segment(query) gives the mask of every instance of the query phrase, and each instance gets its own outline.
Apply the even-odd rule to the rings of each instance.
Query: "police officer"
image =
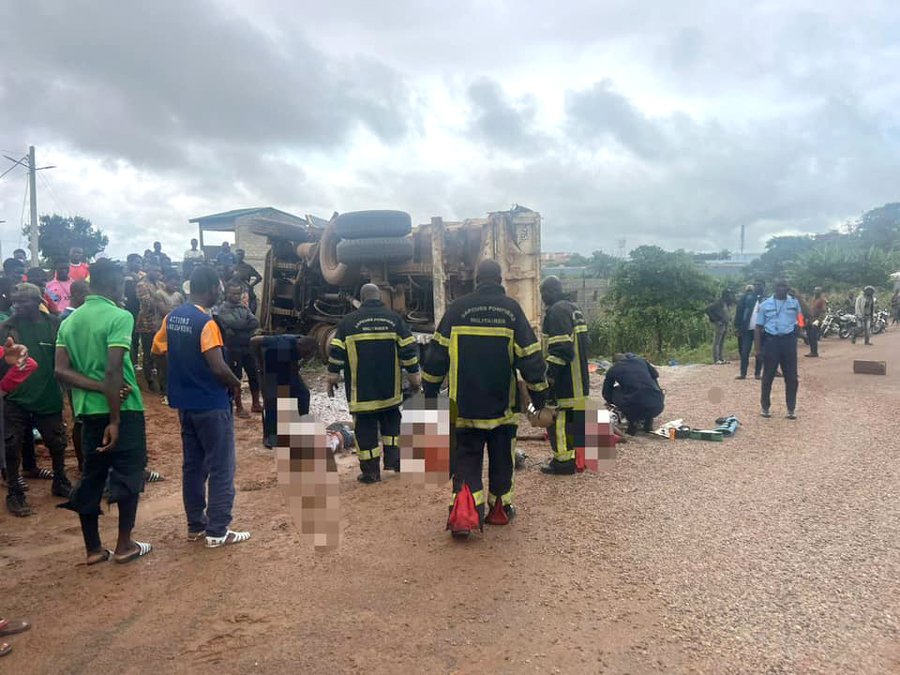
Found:
[[[774,295],[760,303],[755,334],[755,351],[758,359],[761,355],[763,362],[763,371],[761,393],[761,417],[770,418],[771,390],[779,365],[784,378],[788,419],[797,419],[795,414],[797,393],[799,387],[796,331],[800,315],[803,309],[799,300],[788,293],[788,284],[783,280],[777,280]]]
[[[614,364],[606,373],[602,391],[603,399],[618,408],[623,412],[628,421],[627,434],[632,435],[637,434],[638,424],[642,423],[645,433],[653,430],[653,418],[661,414],[664,408],[664,395],[658,383],[659,374],[655,367],[643,358],[632,353],[614,355]]]
[[[550,386],[548,397],[558,405],[556,418],[549,430],[549,436],[554,455],[548,464],[541,467],[543,473],[568,475],[575,473],[575,451],[576,439],[583,436],[585,405],[589,392],[589,378],[587,357],[589,349],[589,339],[583,313],[577,305],[564,297],[562,283],[557,276],[549,276],[542,282],[540,290],[543,302],[547,308],[542,326],[547,366],[547,379]]]
[[[333,389],[343,370],[349,410],[355,417],[355,432],[361,471],[357,480],[368,484],[380,481],[380,459],[383,455],[384,470],[400,471],[399,441],[401,417],[399,407],[403,399],[401,368],[407,371],[411,391],[418,390],[421,382],[419,370],[418,347],[407,324],[399,314],[385,307],[378,286],[365,283],[360,292],[361,307],[342,319],[331,342],[328,366],[328,381],[329,395],[333,395]],[[383,451],[379,446],[379,430]]]
[[[454,504],[465,483],[472,493],[480,521],[485,521],[485,498],[482,481],[484,448],[487,444],[489,460],[489,523],[504,524],[515,516],[513,463],[517,427],[516,404],[516,370],[528,386],[532,402],[536,409],[543,409],[546,395],[545,363],[535,334],[518,302],[504,293],[499,263],[485,259],[476,267],[476,291],[453,302],[442,318],[426,353],[423,376],[426,397],[436,397],[445,377],[449,377],[449,392],[456,444],[451,455]],[[451,531],[456,536],[468,535],[468,531]]]

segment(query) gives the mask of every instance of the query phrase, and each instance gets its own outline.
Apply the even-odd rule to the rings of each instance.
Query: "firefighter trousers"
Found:
[[[485,498],[482,477],[485,445],[487,445],[489,486],[488,505],[492,505],[497,498],[501,499],[503,505],[512,505],[514,497],[514,458],[516,441],[517,425],[501,425],[492,429],[480,429],[468,428],[456,429],[456,445],[451,461],[453,476],[453,493],[454,499],[464,483],[468,484],[474,498],[480,517],[483,522]]]
[[[385,470],[399,471],[400,465],[399,439],[401,423],[401,414],[398,406],[384,410],[356,414],[354,430],[357,444],[357,453],[363,473],[378,468],[379,458],[383,456]],[[379,446],[379,434],[382,440]]]
[[[554,421],[547,431],[556,462],[565,462],[574,460],[576,447],[584,447],[585,411],[565,408],[560,408]]]

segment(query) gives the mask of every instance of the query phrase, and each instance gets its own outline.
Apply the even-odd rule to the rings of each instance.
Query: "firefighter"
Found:
[[[331,342],[328,364],[328,392],[331,397],[343,370],[349,410],[354,415],[357,450],[361,471],[357,479],[366,485],[380,481],[380,459],[383,455],[384,469],[400,472],[399,440],[401,419],[399,407],[403,399],[401,367],[407,371],[410,391],[420,389],[421,377],[419,371],[418,347],[407,324],[399,314],[385,307],[378,286],[365,283],[360,292],[361,307],[342,319]],[[383,448],[379,447],[379,431]]]
[[[548,385],[545,379],[545,364],[535,334],[518,302],[504,293],[499,263],[485,259],[477,267],[475,292],[452,302],[442,318],[426,353],[422,376],[426,398],[436,397],[444,379],[448,376],[453,430],[450,472],[453,483],[453,504],[448,528],[454,536],[464,537],[486,520],[492,524],[506,524],[515,516],[514,499],[514,457],[517,426],[516,399],[516,370],[527,384],[534,407],[542,410]],[[477,516],[472,526],[463,528],[454,523],[453,513],[459,508],[471,512],[460,496],[470,493]],[[485,517],[485,499],[482,481],[482,472],[485,444],[487,444],[489,461],[489,515]]]
[[[589,394],[589,380],[588,363],[589,339],[583,313],[577,305],[565,298],[560,278],[550,275],[541,284],[540,291],[546,310],[542,328],[545,345],[544,351],[548,369],[549,398],[557,404],[557,415],[548,432],[554,456],[549,463],[540,468],[543,473],[562,475],[575,474],[575,451],[576,439],[583,439],[585,403]]]

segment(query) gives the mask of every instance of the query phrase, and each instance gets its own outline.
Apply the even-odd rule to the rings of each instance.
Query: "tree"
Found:
[[[747,276],[753,278],[774,279],[785,274],[790,265],[804,254],[813,249],[815,245],[815,239],[811,236],[807,235],[793,236],[779,236],[771,238],[766,244],[766,251],[756,260],[747,267]]]
[[[859,222],[851,227],[852,231],[857,235],[864,246],[880,247],[886,250],[892,250],[900,244],[900,203],[890,203],[881,207],[865,212]]]
[[[696,326],[698,317],[702,317],[704,308],[716,295],[717,286],[714,278],[700,270],[694,263],[690,254],[682,251],[668,252],[656,246],[642,246],[631,252],[629,260],[617,267],[611,279],[608,301],[617,315],[636,325],[642,325],[652,336],[652,346],[660,356],[666,345],[675,343],[688,325]]]
[[[587,267],[589,272],[592,276],[605,279],[610,277],[613,273],[616,267],[620,261],[613,256],[598,250],[593,252],[591,257],[587,262]]]
[[[39,222],[39,249],[43,258],[48,261],[67,260],[70,248],[77,247],[82,248],[86,259],[91,259],[106,248],[108,244],[108,237],[99,230],[94,228],[90,220],[78,216],[64,217],[57,214],[49,215],[40,215]],[[30,235],[30,226],[26,226],[24,230],[25,237]]]
[[[584,256],[578,253],[573,253],[566,261],[564,264],[565,267],[584,267],[588,265],[589,260]]]

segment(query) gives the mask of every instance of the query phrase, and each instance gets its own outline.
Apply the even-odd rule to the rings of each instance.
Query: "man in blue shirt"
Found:
[[[770,418],[771,389],[777,371],[780,365],[785,383],[787,419],[797,419],[795,414],[797,391],[799,387],[796,330],[799,315],[803,311],[800,302],[794,297],[788,294],[788,286],[785,280],[777,280],[774,295],[760,303],[755,330],[755,352],[758,359],[762,355],[763,369],[761,396],[761,415],[766,418]]]
[[[250,532],[230,530],[234,497],[235,449],[232,404],[232,392],[239,395],[241,385],[224,360],[222,331],[209,313],[209,308],[215,305],[219,291],[219,278],[211,267],[198,267],[191,274],[189,302],[178,307],[168,314],[154,340],[153,353],[167,355],[169,372],[167,389],[169,405],[179,411],[183,448],[183,499],[188,522],[188,540],[195,541],[205,538],[207,547],[212,548],[244,542],[250,538]]]

